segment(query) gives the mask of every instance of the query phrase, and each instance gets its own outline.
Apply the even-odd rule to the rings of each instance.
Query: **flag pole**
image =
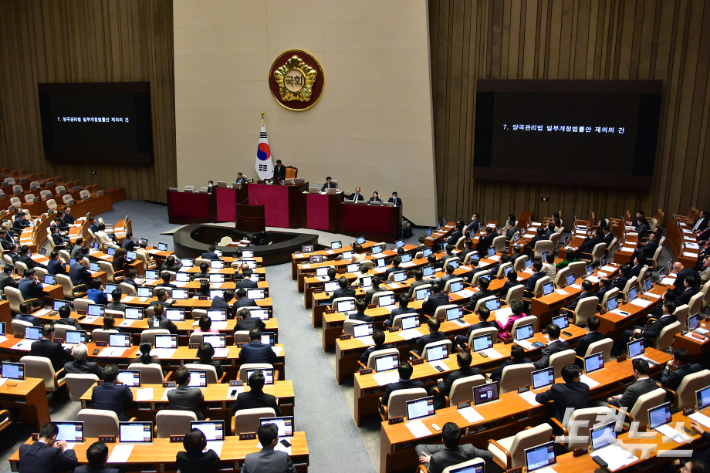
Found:
[[[266,113],[262,111],[261,113],[262,117],[262,126],[264,126],[264,113]]]

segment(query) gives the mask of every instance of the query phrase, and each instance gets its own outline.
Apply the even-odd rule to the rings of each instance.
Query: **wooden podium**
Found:
[[[235,220],[235,229],[239,231],[248,232],[259,232],[265,230],[265,212],[264,205],[237,204]]]

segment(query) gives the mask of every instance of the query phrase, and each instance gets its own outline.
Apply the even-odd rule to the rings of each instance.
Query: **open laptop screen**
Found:
[[[492,337],[491,333],[479,336],[473,338],[472,343],[473,341],[473,346],[474,352],[477,352],[492,348],[493,344]]]
[[[154,340],[155,340],[154,345],[155,348],[166,348],[168,349],[177,348],[177,335],[169,334],[156,334]]]
[[[426,298],[430,296],[431,293],[430,288],[426,287],[428,288],[423,288],[415,290],[415,298],[417,301],[426,299]]]
[[[401,318],[402,330],[407,330],[413,328],[419,327],[420,325],[419,314],[411,316],[403,317]]]
[[[428,397],[412,400],[406,402],[407,414],[408,421],[425,417],[431,416],[435,414],[434,399],[432,395]]]
[[[343,301],[338,301],[336,309],[339,313],[348,312],[355,310],[355,301],[353,300],[341,300]]]
[[[392,370],[397,368],[399,364],[397,354],[390,354],[386,355],[382,355],[375,358],[375,363],[376,371],[379,372]]]
[[[122,443],[152,443],[152,422],[139,422],[133,421],[131,422],[119,422],[119,441]]]
[[[185,319],[185,311],[182,309],[166,309],[165,314],[166,312],[166,317],[168,320],[175,321],[184,321]]]
[[[2,378],[19,380],[21,381],[25,379],[25,363],[2,362],[1,375]]]
[[[370,336],[373,334],[373,323],[362,323],[353,325],[353,334],[355,338]]]
[[[554,368],[551,367],[540,370],[534,371],[532,374],[532,381],[533,389],[539,389],[555,383],[554,374]]]
[[[604,360],[603,353],[596,353],[591,355],[584,358],[585,372],[588,374],[599,370],[604,368]]]
[[[252,374],[253,374],[257,371],[261,371],[265,379],[265,385],[272,385],[275,383],[274,378],[274,369],[270,368],[264,368],[260,369],[246,369],[247,383]]]
[[[448,357],[448,344],[443,344],[427,348],[427,361],[430,362],[445,359]]]
[[[268,424],[275,424],[278,428],[278,437],[292,437],[294,434],[294,416],[286,416],[284,417],[262,418],[260,420],[260,426]]]
[[[649,409],[648,411],[649,425],[650,429],[654,429],[663,425],[668,424],[671,420],[671,404],[669,401],[658,406]]]
[[[25,330],[25,338],[29,340],[39,340],[41,337],[41,328],[39,327],[26,327]]]
[[[203,343],[211,345],[214,348],[226,348],[226,334],[203,334]]]
[[[699,411],[706,408],[710,405],[710,387],[707,387],[696,391],[696,400],[697,410]]]
[[[65,343],[70,344],[75,344],[86,343],[86,335],[87,335],[86,331],[68,330],[65,333]]]
[[[191,429],[198,429],[203,433],[205,437],[208,442],[213,441],[221,441],[225,439],[224,421],[193,421],[190,423]]]
[[[463,308],[459,306],[460,307],[456,307],[448,309],[447,308],[446,315],[446,321],[450,321],[462,318],[463,316]]]
[[[118,333],[120,334],[109,333],[109,347],[131,347],[131,334],[126,334]]]
[[[692,331],[699,327],[700,322],[700,318],[699,314],[694,314],[688,318],[688,323],[687,321],[688,328],[691,332]]]
[[[534,334],[532,322],[531,324],[526,324],[516,327],[516,331],[515,338],[517,340],[525,340],[533,337]]]
[[[58,433],[56,439],[58,441],[64,441],[70,443],[84,443],[84,434],[83,423],[82,421],[76,422],[63,421],[61,422],[55,422],[58,429]]]
[[[140,371],[120,370],[116,378],[125,385],[129,387],[141,387],[140,375]]]
[[[207,387],[207,382],[206,378],[207,372],[202,370],[190,370],[190,380],[188,386],[193,387]]]
[[[140,308],[129,307],[124,310],[124,315],[126,319],[142,319],[143,317],[143,310],[144,309]]]
[[[615,429],[616,423],[612,422],[605,425],[590,429],[591,442],[593,451],[611,444],[615,444],[617,438]]]
[[[553,291],[554,293],[554,286],[551,282],[543,285],[543,295],[545,296],[551,294]]]
[[[575,284],[576,280],[575,274],[573,273],[571,273],[566,275],[566,282],[568,286]]]
[[[531,472],[537,470],[556,464],[556,457],[554,447],[554,440],[540,445],[526,449],[524,450],[527,472]]]
[[[569,327],[569,320],[566,315],[560,315],[562,316],[553,317],[552,320],[553,324],[557,325],[561,330],[566,328]]]
[[[644,343],[642,338],[627,343],[628,349],[628,358],[632,358],[645,353]]]
[[[495,383],[486,384],[474,387],[473,389],[474,401],[474,405],[478,405],[498,400],[499,396],[498,382],[493,382]]]
[[[226,321],[227,319],[226,310],[214,309],[207,311],[207,316],[213,321]]]

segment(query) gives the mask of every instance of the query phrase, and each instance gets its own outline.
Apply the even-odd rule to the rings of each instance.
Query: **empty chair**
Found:
[[[525,264],[528,259],[527,255],[522,255],[515,260],[514,264],[514,268],[515,272],[524,271],[526,268]]]
[[[134,286],[130,284],[121,282],[119,285],[120,291],[121,289],[122,294],[133,295],[133,296],[137,295],[137,292]]]
[[[383,292],[378,292],[373,295],[371,303],[375,305],[378,305],[380,297],[388,295],[390,295],[394,296],[394,292],[390,291],[381,291]]]
[[[389,348],[387,349],[379,350],[371,352],[368,357],[367,364],[366,368],[370,368],[375,369],[375,362],[376,358],[380,356],[393,355],[399,355],[399,350],[396,348]],[[359,362],[358,362],[361,366],[363,365]]]
[[[273,408],[255,408],[251,409],[242,409],[236,412],[232,420],[231,429],[234,436],[244,432],[257,432],[260,425],[260,419],[263,418],[275,417],[276,414]]]
[[[25,195],[25,202],[29,204],[31,204],[35,202],[35,200],[39,201],[39,198],[34,195],[35,194],[29,193]]]
[[[603,353],[603,358],[605,363],[611,362],[613,358],[611,354],[611,351],[613,347],[614,340],[610,338],[605,338],[589,345],[584,356],[589,356],[593,354],[599,353]]]
[[[536,242],[534,249],[534,258],[538,259],[542,259],[542,253],[549,252],[553,250],[553,242],[548,240],[541,240]]]
[[[419,399],[427,396],[427,391],[423,388],[413,388],[411,389],[404,389],[393,391],[390,395],[387,406],[383,406],[383,412],[382,416],[384,420],[395,417],[403,416],[407,417],[406,406],[406,402],[412,400]]]
[[[495,249],[496,253],[502,253],[506,251],[506,236],[504,235],[500,235],[502,236],[495,237],[492,242],[491,246]]]
[[[23,192],[23,188],[22,186],[18,184],[19,185],[13,185],[13,194],[16,195],[21,195]]]
[[[172,435],[183,435],[191,429],[191,422],[194,422],[198,420],[196,414],[190,411],[163,409],[156,414],[156,433],[155,431],[156,438],[168,438]]]
[[[549,441],[552,435],[552,427],[544,423],[535,427],[529,427],[513,436],[501,439],[497,441],[489,439],[487,448],[492,455],[495,462],[503,469],[508,469],[525,466],[524,450],[528,448],[536,446]]]
[[[138,362],[135,362],[128,365],[128,370],[133,370],[140,371],[141,375],[141,384],[161,384],[169,379],[172,373],[173,372],[168,372],[164,377],[162,369],[160,364],[154,363],[146,364]]]
[[[447,406],[455,406],[459,403],[473,400],[472,399],[472,391],[473,387],[485,384],[485,378],[481,375],[475,375],[458,379],[452,384],[450,393],[447,398]]]
[[[681,323],[677,321],[664,327],[661,331],[658,337],[654,342],[654,348],[660,351],[664,351],[669,349],[673,345],[674,339],[676,334],[681,332]]]
[[[673,314],[675,315],[680,325],[681,330],[687,330],[687,320],[691,312],[692,313],[694,314],[699,312],[699,310],[692,312],[690,308],[686,303],[677,307],[676,308]],[[693,297],[699,296],[698,295],[702,296],[702,294],[697,294]],[[691,301],[692,304],[692,298]]]
[[[577,279],[582,278],[586,275],[586,269],[587,263],[583,262],[584,261],[580,261],[578,262],[574,262],[569,264],[568,266],[572,271],[575,275],[576,280]]]
[[[59,186],[55,187],[55,195],[57,196],[61,196],[67,193],[66,188],[62,185],[57,185]]]
[[[532,323],[533,327],[533,332],[538,332],[538,317],[534,316],[527,316],[519,319],[515,320],[513,325],[511,329],[511,334],[515,339],[517,328],[520,326]]]
[[[121,281],[125,278],[125,273],[123,270],[115,271],[112,264],[105,261],[99,261],[99,266],[100,270],[106,273],[108,283],[117,283]]]
[[[517,391],[519,387],[530,385],[532,372],[536,370],[535,366],[531,363],[525,363],[521,364],[511,365],[505,367],[502,372],[499,388],[501,394],[513,391]]]
[[[76,327],[68,325],[62,324],[54,324],[54,333],[53,338],[65,340],[67,331],[77,331]]]
[[[49,358],[41,356],[23,356],[20,360],[20,362],[25,364],[25,376],[31,378],[38,378],[44,380],[45,388],[47,392],[54,392],[60,389],[65,383],[64,379],[59,379],[59,374],[65,370],[63,368],[56,372],[55,371]]]
[[[17,197],[11,197],[10,201],[12,206],[17,207],[21,207],[22,205],[22,201]]]
[[[77,421],[83,422],[84,437],[89,438],[97,438],[103,435],[112,435],[118,437],[119,433],[119,420],[117,414],[111,410],[89,409],[81,409],[77,415]]]
[[[249,331],[235,331],[234,334],[234,344],[237,345],[246,343],[250,343],[251,339],[249,337]],[[191,344],[192,342],[192,336],[195,335],[202,335],[200,334],[194,334],[194,332],[191,336]]]
[[[524,290],[524,285],[521,284],[510,289],[509,289],[505,299],[507,304],[510,305],[511,301],[518,301],[522,303]]]
[[[99,379],[95,374],[67,374],[64,379],[71,399],[73,401],[80,401],[82,395],[88,391]]]
[[[91,197],[91,195],[89,191],[87,190],[81,190],[80,193],[80,198],[83,200],[89,200]]]
[[[578,302],[575,310],[568,309],[564,309],[564,313],[567,315],[572,315],[572,323],[579,326],[585,325],[589,317],[596,314],[598,305],[598,299],[595,297],[587,297]]]
[[[154,345],[155,341],[155,335],[164,334],[168,335],[170,334],[169,330],[165,329],[146,329],[141,334],[141,343],[146,342],[151,343],[149,344]]]
[[[14,319],[11,320],[12,331],[14,336],[20,336],[24,338],[25,332],[26,327],[31,327],[33,326],[30,322]]]
[[[349,335],[353,336],[354,334],[354,326],[366,323],[366,322],[355,320],[348,319],[344,321],[343,326],[343,335]]]
[[[88,311],[88,306],[90,305],[94,305],[95,303],[93,300],[84,298],[79,298],[81,299],[75,299],[73,302],[74,310],[77,311],[84,311],[84,312]]]
[[[690,298],[689,305],[689,314],[696,314],[701,311],[702,301],[705,295],[701,292],[699,292]],[[676,311],[677,313],[677,308]]]
[[[18,289],[7,286],[3,289],[9,303],[11,311],[17,313],[21,313],[20,306],[23,302],[30,302],[37,301],[37,299],[29,299],[25,300],[21,293]]]
[[[65,205],[72,205],[75,203],[74,200],[70,194],[66,194],[62,196],[62,201],[63,201]]]
[[[118,333],[118,330],[111,330],[97,329],[92,330],[92,342],[104,342],[109,343],[110,333]]]

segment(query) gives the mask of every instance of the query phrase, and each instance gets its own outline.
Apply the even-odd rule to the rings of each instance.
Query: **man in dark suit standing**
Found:
[[[260,451],[246,455],[241,470],[242,473],[280,472],[287,473],[297,473],[290,457],[286,452],[274,450],[279,440],[278,433],[278,427],[274,424],[266,424],[260,426],[257,434],[260,442],[263,448]]]
[[[282,181],[285,180],[285,168],[282,164],[282,162],[280,159],[276,161],[276,166],[273,167],[274,172],[273,176],[273,180],[278,180]]]
[[[541,404],[551,401],[553,401],[554,417],[562,423],[565,418],[568,409],[574,410],[587,408],[589,404],[589,386],[580,381],[580,371],[572,364],[568,364],[562,368],[561,372],[564,383],[562,384],[557,383],[552,385],[550,389],[536,395],[535,400]],[[554,427],[560,435],[562,433],[555,423]]]
[[[356,291],[353,289],[348,288],[348,281],[346,277],[342,276],[338,279],[338,283],[341,289],[334,291],[329,302],[332,306],[334,300],[338,298],[347,297],[355,297]]]
[[[381,400],[381,411],[384,415],[384,407],[386,407],[389,400],[390,395],[397,390],[418,388],[422,388],[424,387],[421,381],[417,380],[412,380],[410,379],[413,372],[413,367],[408,361],[402,361],[398,367],[399,381],[387,385],[386,390]]]
[[[191,374],[187,367],[182,366],[175,371],[175,379],[177,383],[177,388],[168,392],[167,395],[169,402],[169,409],[189,411],[194,412],[198,420],[204,420],[205,417],[200,408],[200,403],[205,399],[200,388],[188,386],[190,380]]]
[[[128,421],[128,417],[123,412],[124,404],[133,400],[133,395],[129,387],[125,386],[122,382],[116,379],[119,371],[117,365],[111,364],[103,368],[104,378],[104,383],[93,388],[92,395],[92,400],[96,409],[110,410],[116,413],[120,421]]]
[[[600,319],[593,314],[587,321],[588,333],[582,336],[579,340],[575,348],[577,356],[584,357],[586,354],[588,347],[595,342],[600,341],[606,338],[603,334],[597,331],[600,325]]]
[[[397,192],[392,192],[392,194],[390,198],[388,200],[389,203],[391,203],[396,206],[401,206],[402,204],[402,199],[399,198]]]
[[[240,308],[245,307],[258,307],[258,304],[253,300],[247,298],[247,289],[239,288],[236,293],[237,299],[232,306],[233,313],[237,313]]]
[[[61,471],[72,471],[76,467],[78,463],[75,452],[71,449],[67,449],[66,441],[55,441],[59,432],[57,425],[51,422],[44,425],[40,430],[38,440],[31,444],[25,444],[20,447],[19,452],[19,468],[22,473],[51,473]]]
[[[568,342],[559,339],[560,333],[560,328],[554,324],[549,324],[542,332],[550,337],[546,347],[541,349],[542,353],[541,359],[533,363],[537,370],[549,367],[550,357],[554,354],[567,350],[571,348]]]
[[[439,331],[440,326],[440,322],[437,318],[431,317],[427,322],[427,326],[430,333],[417,339],[416,342],[417,346],[419,347],[418,354],[422,354],[426,345],[432,343],[441,341],[446,339],[446,334]]]
[[[442,432],[443,444],[420,444],[415,447],[415,451],[421,464],[427,465],[427,471],[433,473],[441,473],[447,468],[475,458],[481,458],[486,462],[485,471],[491,471],[494,469],[493,464],[493,455],[487,450],[481,450],[475,447],[471,444],[459,445],[461,437],[461,430],[454,422],[447,422],[443,427]]]
[[[273,364],[276,362],[277,358],[271,346],[261,343],[261,330],[257,329],[254,329],[249,332],[250,343],[242,345],[239,355],[239,360],[243,363],[269,363]]]
[[[248,307],[244,307],[239,310],[238,314],[241,318],[237,322],[235,327],[235,331],[247,331],[251,332],[254,328],[262,331],[265,330],[265,323],[259,318],[251,317],[251,312]]]
[[[321,188],[321,192],[325,192],[327,188],[333,188],[333,189],[337,188],[336,184],[332,182],[332,179],[329,175],[327,178],[326,176],[326,181]]]
[[[607,402],[612,405],[618,407],[625,407],[627,411],[631,411],[636,401],[641,396],[657,389],[661,389],[654,380],[649,378],[650,371],[648,362],[644,359],[640,358],[636,358],[632,360],[634,383],[627,387],[623,395],[618,395],[607,398]]]
[[[698,272],[694,269],[689,267],[687,268],[680,262],[676,261],[673,265],[674,271],[677,275],[675,285],[675,291],[677,295],[685,291],[686,287],[684,283],[686,277],[693,276],[695,284],[693,286],[696,291],[700,291],[700,277]]]
[[[247,382],[251,391],[246,391],[239,394],[233,406],[234,413],[242,409],[265,408],[270,408],[274,409],[276,416],[281,416],[282,413],[278,405],[277,400],[274,396],[263,392],[263,388],[265,384],[265,378],[262,370],[256,370],[249,378]]]
[[[202,259],[215,260],[216,260],[220,259],[218,255],[215,253],[215,249],[216,249],[215,245],[210,245],[208,249],[208,252],[203,253],[201,256]]]
[[[116,468],[108,467],[107,462],[109,451],[108,447],[102,442],[99,441],[95,442],[87,449],[86,454],[88,465],[82,465],[77,467],[74,471],[74,473],[122,473],[122,469]]]
[[[433,391],[436,409],[442,409],[446,407],[446,405],[444,397],[449,396],[453,385],[456,380],[465,378],[480,374],[481,374],[481,369],[476,367],[470,367],[472,359],[471,353],[464,351],[460,351],[457,355],[457,364],[459,369],[450,373],[447,377],[445,382],[443,379],[439,379],[437,385],[438,391]]]
[[[42,327],[42,338],[31,345],[30,356],[38,356],[48,358],[53,366],[55,372],[59,371],[65,363],[71,360],[71,359],[67,351],[63,348],[61,343],[51,341],[54,333],[54,328],[52,324],[47,324]]]
[[[442,288],[439,282],[432,284],[432,293],[428,299],[422,303],[422,308],[424,315],[434,316],[436,310],[439,306],[444,305],[449,303],[449,296],[441,292]]]

